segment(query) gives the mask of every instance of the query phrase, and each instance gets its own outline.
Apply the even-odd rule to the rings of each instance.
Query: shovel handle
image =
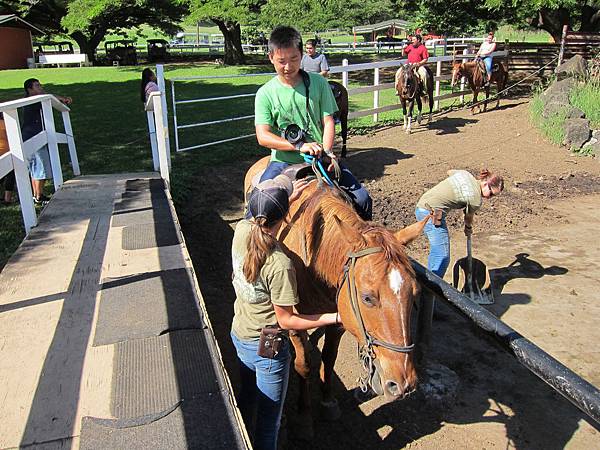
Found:
[[[470,296],[472,300],[474,300],[473,277],[473,270],[472,247],[472,242],[470,234],[467,238],[467,259],[468,267],[467,280],[467,284],[469,287]]]

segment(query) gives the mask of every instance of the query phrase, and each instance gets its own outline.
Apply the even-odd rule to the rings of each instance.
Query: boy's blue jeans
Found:
[[[428,260],[428,269],[440,277],[443,278],[450,261],[450,250],[449,235],[446,220],[446,215],[444,212],[441,222],[441,226],[435,227],[430,219],[425,226],[424,231],[430,243],[430,252]],[[416,208],[415,213],[417,221],[423,220],[429,214],[428,210],[421,208]]]
[[[231,331],[231,337],[236,350],[240,368],[241,389],[238,399],[238,404],[248,432],[253,438],[253,449],[258,450],[277,450],[277,440],[288,383],[290,367],[290,359],[289,340],[285,339],[280,351],[274,359],[263,358],[257,354],[259,340],[241,340]]]
[[[351,197],[361,218],[368,221],[372,220],[372,200],[368,192],[347,168],[340,164],[342,171],[341,178],[339,184],[342,189]],[[281,162],[271,161],[261,177],[260,182],[274,178],[287,168],[290,164]]]

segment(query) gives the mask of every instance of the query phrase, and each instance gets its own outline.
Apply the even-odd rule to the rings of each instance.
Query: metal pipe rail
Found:
[[[493,338],[520,363],[540,378],[600,425],[600,390],[585,380],[510,327],[480,305],[474,302],[420,264],[413,260],[412,265],[423,288],[435,297],[444,301],[470,320],[488,335]],[[425,301],[419,312],[419,328],[431,329],[431,320],[434,300],[425,293],[424,297]],[[422,339],[427,343],[429,337],[420,331],[419,345]]]

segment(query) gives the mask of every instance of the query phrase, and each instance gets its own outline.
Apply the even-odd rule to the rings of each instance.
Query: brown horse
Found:
[[[403,109],[404,128],[407,134],[411,133],[412,116],[415,100],[418,108],[417,121],[420,125],[422,117],[422,102],[421,97],[429,103],[429,112],[428,123],[430,123],[432,118],[433,96],[433,78],[431,72],[426,69],[427,75],[425,83],[422,83],[420,78],[416,72],[415,66],[411,64],[402,65],[395,74],[395,88]],[[408,115],[407,112],[407,101],[408,103]]]
[[[336,103],[339,111],[333,116],[339,120],[341,125],[341,133],[343,146],[342,147],[341,157],[345,157],[347,152],[346,146],[348,130],[349,97],[347,89],[341,84],[335,81],[328,81],[334,95]]]
[[[363,221],[348,202],[332,188],[313,181],[292,206],[279,233],[279,238],[294,263],[300,300],[297,310],[301,313],[312,314],[339,311],[343,326],[326,326],[320,374],[323,414],[336,419],[341,414],[331,390],[331,379],[341,337],[345,329],[356,337],[359,347],[359,355],[363,368],[360,385],[366,391],[368,385],[378,394],[390,399],[402,399],[415,389],[417,378],[411,352],[413,348],[410,323],[412,305],[417,300],[420,290],[415,274],[405,252],[404,245],[419,235],[428,219],[393,233],[381,226]],[[312,434],[312,423],[308,380],[310,373],[310,346],[307,332],[293,332],[290,337],[295,350],[294,368],[300,377],[299,415],[303,420],[303,434]],[[251,182],[267,165],[269,157],[265,157],[253,165],[246,175],[245,183],[246,193],[251,188]]]
[[[469,86],[473,93],[473,101],[474,105],[471,109],[471,113],[474,114],[479,91],[485,89],[486,98],[485,98],[483,111],[487,111],[487,106],[490,90],[490,84],[495,81],[498,94],[505,89],[508,79],[508,71],[504,62],[495,63],[492,72],[490,83],[484,86],[484,75],[481,70],[479,61],[461,62],[456,61],[453,63],[451,87],[453,87],[461,77],[466,77],[468,81]],[[496,107],[499,107],[500,95],[498,95],[497,100]],[[477,106],[481,113],[481,106],[477,105]]]

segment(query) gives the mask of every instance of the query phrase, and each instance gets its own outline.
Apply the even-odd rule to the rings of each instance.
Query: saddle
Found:
[[[340,99],[342,95],[342,91],[340,87],[339,86],[335,84],[329,83],[329,85],[331,89],[333,94],[336,101]]]
[[[305,163],[297,163],[299,164],[294,164],[287,167],[280,173],[286,176],[292,181],[311,178],[315,178],[313,170],[312,165]],[[250,190],[254,188],[258,185],[263,174],[264,170],[257,173],[252,179]]]

